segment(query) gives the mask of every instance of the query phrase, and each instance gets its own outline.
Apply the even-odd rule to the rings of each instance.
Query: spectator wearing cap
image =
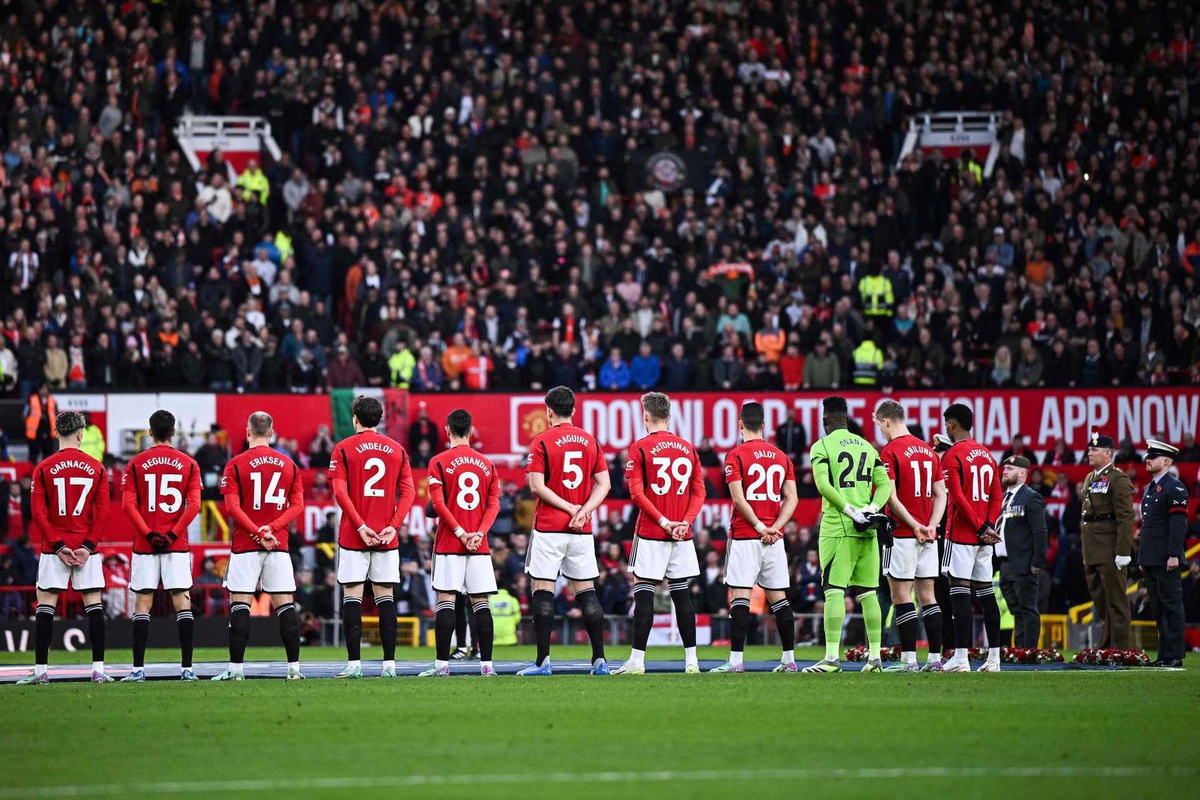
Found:
[[[1152,479],[1147,485],[1141,502],[1142,526],[1139,541],[1138,562],[1155,605],[1158,636],[1158,657],[1151,665],[1176,668],[1182,667],[1186,649],[1184,635],[1185,621],[1182,588],[1182,567],[1185,563],[1185,544],[1187,529],[1188,494],[1185,484],[1170,472],[1179,449],[1160,440],[1147,440],[1147,452],[1144,458],[1145,466]]]
[[[352,388],[366,385],[366,381],[359,363],[350,357],[349,350],[346,345],[338,345],[337,350],[337,355],[328,365],[326,369],[326,388],[330,389],[343,388]]]
[[[1092,469],[1085,480],[1082,497],[1081,539],[1085,575],[1089,592],[1094,602],[1094,613],[1102,622],[1100,641],[1092,644],[1102,648],[1130,649],[1130,607],[1127,595],[1127,569],[1131,559],[1133,536],[1132,482],[1127,474],[1116,467],[1113,459],[1115,444],[1110,436],[1095,432],[1089,440],[1087,457]]]
[[[1001,483],[1005,491],[998,530],[1000,541],[995,548],[995,554],[1000,560],[1000,588],[1009,610],[1014,617],[1013,642],[1017,648],[1036,648],[1040,637],[1039,586],[1046,568],[1047,520],[1044,497],[1025,483],[1032,463],[1022,455],[1014,455],[1003,460]]]

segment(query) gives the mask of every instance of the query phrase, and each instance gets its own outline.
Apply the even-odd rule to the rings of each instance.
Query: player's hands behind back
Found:
[[[398,532],[396,528],[389,525],[376,533],[375,542],[376,546],[383,546],[388,544],[397,536]]]
[[[590,514],[585,513],[582,507],[574,513],[569,524],[569,528],[574,531],[581,532],[589,522]]]
[[[987,523],[979,530],[978,535],[981,542],[985,545],[994,545],[1000,541],[999,535],[994,527],[991,523]]]
[[[476,552],[480,547],[484,539],[484,534],[481,532],[473,532],[465,535],[462,539],[463,545],[469,552]]]

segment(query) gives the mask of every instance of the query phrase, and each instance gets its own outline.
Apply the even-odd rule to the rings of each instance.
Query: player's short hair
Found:
[[[383,415],[383,405],[377,398],[365,396],[357,396],[353,402],[352,409],[354,416],[364,428],[376,428],[381,422]]]
[[[161,409],[154,412],[149,419],[149,428],[152,438],[158,442],[166,442],[173,438],[176,431],[176,418],[168,411]]]
[[[671,402],[669,398],[666,394],[658,392],[647,392],[641,398],[641,404],[644,410],[652,419],[659,420],[665,420],[669,419],[671,411]]]
[[[271,415],[265,412],[260,411],[252,413],[248,419],[248,427],[252,435],[256,437],[269,437],[273,431],[273,419]]]
[[[80,431],[84,430],[87,426],[86,421],[82,413],[75,411],[65,411],[58,414],[56,418],[55,426],[57,433],[60,437],[69,437]]]
[[[765,423],[765,412],[762,404],[754,401],[750,401],[742,405],[740,412],[740,420],[747,430],[757,432],[763,430]]]
[[[875,411],[875,416],[879,419],[902,423],[906,417],[902,406],[894,400],[889,400],[882,401]]]
[[[467,437],[470,433],[472,426],[472,418],[469,412],[463,409],[457,409],[449,413],[447,420],[447,425],[451,435],[460,438]]]
[[[563,418],[568,418],[574,415],[576,402],[574,392],[566,386],[555,386],[545,394],[545,405],[553,412],[556,417]]]
[[[966,431],[970,431],[973,425],[974,419],[974,414],[972,410],[968,405],[960,403],[956,403],[949,406],[944,412],[943,416],[946,421],[953,421]]]
[[[848,415],[848,405],[846,399],[840,396],[830,396],[823,399],[822,404],[824,413],[830,415],[840,415],[844,416]]]

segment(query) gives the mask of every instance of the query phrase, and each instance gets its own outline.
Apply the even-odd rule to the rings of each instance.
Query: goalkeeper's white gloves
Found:
[[[1115,564],[1118,569],[1123,569],[1127,567],[1131,562],[1131,556],[1126,556],[1117,555],[1115,558]]]
[[[848,504],[843,508],[842,512],[856,523],[861,524],[866,524],[867,518],[863,511],[856,508],[849,504]]]

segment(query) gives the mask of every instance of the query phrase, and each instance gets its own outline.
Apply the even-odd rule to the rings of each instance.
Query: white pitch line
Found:
[[[152,794],[197,794],[206,793],[303,791],[494,785],[592,784],[779,780],[844,779],[871,780],[987,778],[1084,778],[1135,779],[1156,777],[1193,778],[1200,774],[1200,770],[1186,767],[1100,766],[1090,767],[1072,766],[994,767],[975,767],[816,768],[808,769],[611,771],[591,772],[512,773],[466,775],[442,774],[363,777],[359,776],[106,784],[83,784],[0,788],[0,798],[57,798]]]

